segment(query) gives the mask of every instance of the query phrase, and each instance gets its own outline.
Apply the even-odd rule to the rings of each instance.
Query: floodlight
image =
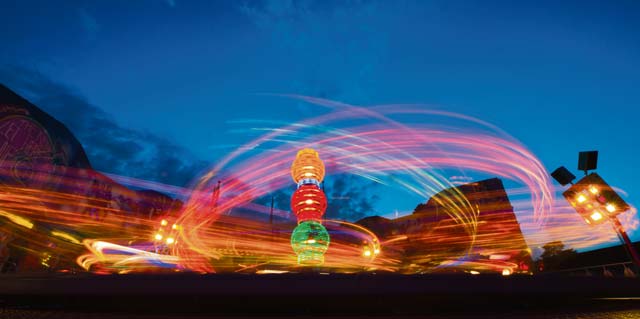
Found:
[[[578,181],[562,194],[567,200],[584,219],[591,225],[596,225],[629,209],[629,205],[596,173],[592,173]]]
[[[597,168],[598,151],[590,151],[586,152],[580,152],[579,159],[578,168],[584,171],[586,176],[570,187],[562,194],[574,209],[579,213],[586,223],[592,226],[600,224],[607,221],[611,222],[619,238],[623,243],[633,262],[640,270],[640,256],[634,247],[622,224],[617,217],[617,215],[629,210],[630,206],[596,173],[588,174],[588,170],[593,170]],[[564,167],[560,167],[551,174],[554,179],[564,186],[572,182],[576,177]]]

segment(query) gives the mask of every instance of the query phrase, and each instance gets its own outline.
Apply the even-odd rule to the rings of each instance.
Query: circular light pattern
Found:
[[[296,215],[299,222],[310,220],[320,220],[326,211],[327,205],[327,201],[324,192],[315,185],[311,184],[307,184],[299,187],[293,194],[291,201],[291,209]]]
[[[306,221],[299,224],[294,230],[291,236],[291,244],[294,251],[298,256],[298,263],[302,265],[318,265],[324,263],[324,254],[327,250],[330,243],[330,237],[325,227],[317,221]]]

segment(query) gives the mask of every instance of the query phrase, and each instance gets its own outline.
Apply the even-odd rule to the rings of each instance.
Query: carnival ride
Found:
[[[466,246],[473,247],[478,229],[478,211],[446,175],[496,176],[509,182],[508,192],[529,248],[553,240],[561,240],[577,248],[586,247],[615,239],[616,234],[607,228],[586,232],[569,205],[555,200],[557,191],[552,185],[547,171],[538,158],[521,143],[493,125],[471,117],[416,105],[388,105],[361,107],[305,96],[287,96],[323,109],[323,115],[295,123],[259,122],[252,132],[267,132],[232,151],[208,171],[196,178],[190,187],[184,188],[110,175],[117,182],[133,187],[152,188],[170,193],[184,201],[184,205],[167,207],[151,216],[140,216],[124,204],[113,205],[113,195],[103,198],[87,191],[93,180],[80,170],[66,169],[57,187],[31,187],[28,180],[21,185],[0,186],[0,249],[19,249],[24,269],[47,269],[53,271],[87,271],[97,273],[166,272],[227,272],[274,273],[307,271],[352,273],[377,271],[398,272],[402,270],[403,257],[385,253],[385,246],[404,239],[400,236],[384,243],[370,230],[353,222],[324,218],[328,198],[320,186],[325,176],[325,165],[315,150],[321,153],[332,176],[350,175],[385,188],[399,190],[424,200],[441,191],[448,190],[448,196],[435,199],[462,232]],[[255,201],[280,190],[291,191],[286,176],[290,173],[298,187],[292,193],[291,212],[259,204]],[[505,261],[465,262],[466,253],[448,256],[446,263],[469,269],[503,271]],[[637,229],[636,211],[633,207],[619,218],[628,230]],[[48,174],[48,166],[33,165],[27,169],[31,180]],[[16,175],[16,169],[6,162],[0,167],[2,175]],[[440,243],[456,242],[456,231]],[[275,216],[279,222],[266,221],[265,216]]]

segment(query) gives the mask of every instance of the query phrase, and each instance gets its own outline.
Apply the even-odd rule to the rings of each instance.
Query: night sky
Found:
[[[0,2],[0,42],[0,81],[25,96],[69,126],[88,150],[94,166],[103,171],[184,186],[194,175],[251,138],[238,132],[240,119],[266,119],[295,122],[327,111],[313,106],[260,93],[294,93],[326,98],[359,105],[394,103],[425,103],[449,111],[466,114],[491,122],[517,138],[539,157],[550,172],[562,164],[576,172],[578,151],[596,149],[600,151],[599,173],[611,184],[628,192],[627,200],[637,206],[640,169],[633,166],[640,154],[637,128],[640,100],[640,2],[636,1],[414,1],[199,1],[166,0],[110,1],[4,1]],[[87,127],[88,119],[100,119],[101,127]],[[378,207],[387,211],[398,207]]]

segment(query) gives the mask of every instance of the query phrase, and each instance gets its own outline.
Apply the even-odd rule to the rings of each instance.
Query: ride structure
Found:
[[[293,231],[291,237],[291,245],[298,258],[298,264],[307,266],[320,265],[324,263],[324,255],[328,248],[330,241],[330,237],[326,229],[322,224],[322,219],[327,207],[327,200],[323,191],[320,187],[325,174],[325,167],[316,150],[306,148],[299,151],[291,167],[291,176],[298,187],[292,196],[291,203],[291,209],[295,214],[299,225]]]

